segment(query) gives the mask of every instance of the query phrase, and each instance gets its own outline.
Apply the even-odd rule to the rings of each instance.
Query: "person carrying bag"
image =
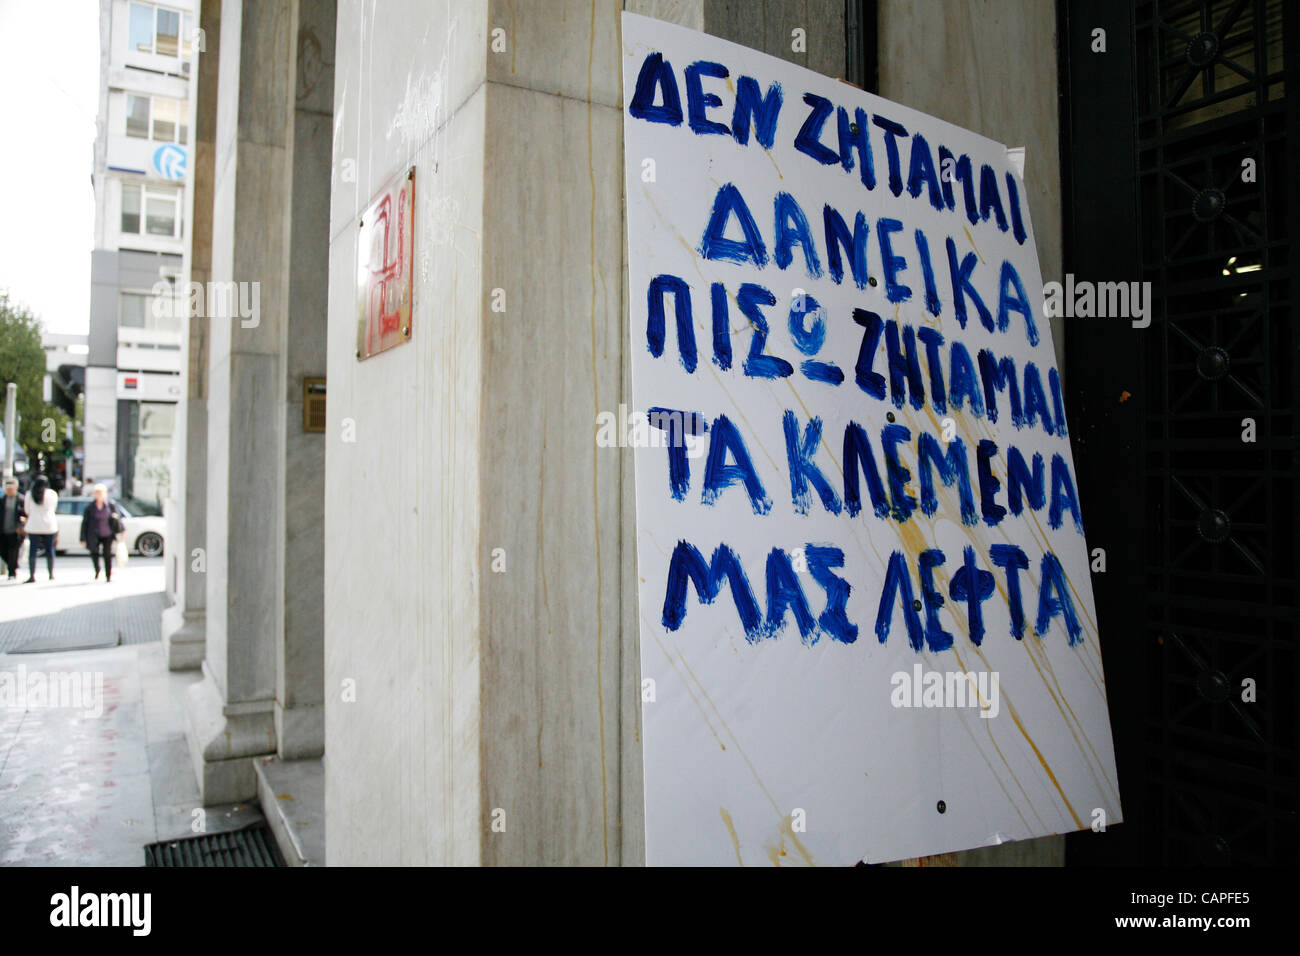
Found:
[[[127,566],[129,557],[129,548],[125,539],[124,526],[116,512],[112,519],[112,525],[115,529],[114,552],[119,568]]]
[[[107,501],[107,487],[102,484],[96,484],[93,489],[94,500],[84,510],[80,535],[81,543],[89,550],[96,580],[99,576],[102,557],[106,583],[111,581],[115,551],[119,556],[126,545],[121,539],[124,528],[117,506]],[[125,563],[124,558],[119,558],[119,566]],[[119,543],[115,550],[115,541]]]

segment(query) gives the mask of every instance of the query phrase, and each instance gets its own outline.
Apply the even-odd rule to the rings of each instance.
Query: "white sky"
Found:
[[[0,0],[0,127],[5,145],[0,150],[0,288],[32,309],[51,332],[84,334],[88,329],[94,214],[92,175],[99,79],[99,4],[94,0]]]

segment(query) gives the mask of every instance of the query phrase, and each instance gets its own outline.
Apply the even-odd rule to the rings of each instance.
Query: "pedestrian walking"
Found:
[[[21,542],[26,533],[24,526],[28,517],[24,499],[18,495],[19,481],[11,477],[4,480],[4,495],[2,503],[3,510],[0,514],[0,553],[7,568],[9,580],[16,580]]]
[[[53,581],[54,553],[58,528],[56,514],[58,494],[49,487],[48,478],[43,473],[34,479],[24,501],[27,514],[26,532],[30,541],[29,576],[26,583],[34,583],[38,552],[43,549],[46,555],[46,562],[49,579]]]
[[[81,543],[89,550],[96,580],[100,573],[100,560],[102,555],[106,583],[111,581],[113,561],[113,541],[124,530],[117,505],[108,501],[106,485],[100,483],[93,486],[93,500],[84,511],[80,534]]]

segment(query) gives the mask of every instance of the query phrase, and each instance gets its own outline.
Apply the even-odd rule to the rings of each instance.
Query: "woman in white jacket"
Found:
[[[37,475],[25,499],[28,518],[25,528],[30,541],[29,562],[29,577],[25,583],[34,583],[38,549],[44,548],[49,579],[53,580],[55,540],[58,528],[56,514],[58,494],[48,487],[48,479],[43,475]]]

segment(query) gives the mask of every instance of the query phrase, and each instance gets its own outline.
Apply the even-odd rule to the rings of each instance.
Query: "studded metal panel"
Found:
[[[1291,177],[1286,166],[1282,0],[1201,0],[1140,4],[1136,16],[1137,176],[1143,278],[1153,284],[1155,321],[1145,339],[1146,387],[1141,397],[1145,428],[1148,723],[1149,863],[1277,863],[1296,860],[1295,661],[1295,407],[1292,362],[1296,350],[1286,212]],[[1255,701],[1242,700],[1249,681],[1255,684]]]
[[[1141,737],[1126,741],[1132,756],[1120,774],[1127,815],[1136,823],[1124,862],[1164,865],[1294,863],[1300,856],[1300,826],[1297,821],[1297,688],[1296,474],[1297,260],[1289,247],[1288,220],[1295,220],[1295,106],[1286,102],[1288,31],[1300,25],[1284,0],[1145,0],[1128,6],[1132,123],[1131,154],[1111,167],[1133,177],[1132,221],[1134,269],[1112,280],[1144,279],[1152,284],[1152,324],[1122,340],[1134,354],[1128,369],[1132,403],[1109,434],[1093,429],[1090,452],[1133,459],[1115,471],[1137,485],[1139,529],[1090,522],[1090,547],[1099,534],[1115,547],[1129,536],[1139,579],[1122,610],[1112,605],[1110,645],[1102,634],[1109,682],[1113,660],[1140,673],[1117,708],[1116,734]],[[1083,505],[1127,493],[1095,474]],[[1080,837],[1072,846],[1086,862],[1106,862],[1101,843]],[[1075,222],[1074,262],[1088,262],[1089,223]],[[1085,193],[1093,172],[1075,157],[1068,177]],[[1127,117],[1111,115],[1095,119],[1099,138]],[[1073,136],[1087,136],[1089,119],[1075,109]],[[1069,84],[1070,97],[1088,93]]]

